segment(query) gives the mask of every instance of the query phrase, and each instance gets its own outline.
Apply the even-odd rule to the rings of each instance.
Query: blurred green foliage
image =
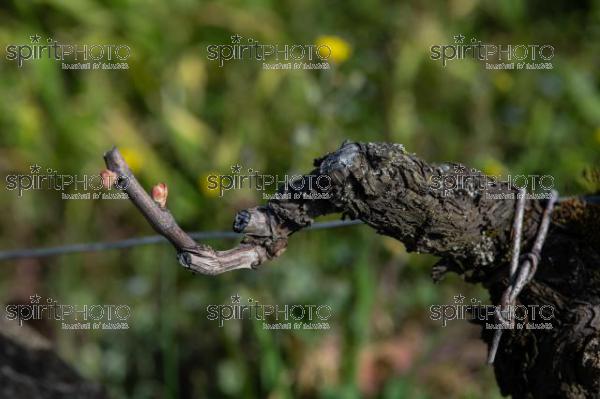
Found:
[[[229,191],[222,199],[205,188],[208,173],[227,174],[233,164],[272,174],[308,172],[315,158],[335,149],[345,140],[398,142],[429,161],[459,161],[491,173],[552,174],[562,194],[577,193],[592,189],[581,173],[599,162],[600,139],[599,48],[600,5],[597,1],[567,2],[467,0],[425,2],[359,1],[232,1],[226,2],[110,0],[10,0],[0,5],[0,47],[29,41],[30,34],[70,43],[125,43],[133,49],[128,71],[65,71],[50,59],[30,62],[21,68],[3,58],[0,62],[0,172],[26,174],[33,163],[68,174],[94,174],[103,168],[102,152],[117,144],[146,188],[162,180],[170,185],[169,207],[186,230],[228,230],[236,210],[263,202],[259,192],[250,190]],[[406,253],[402,245],[363,226],[296,234],[286,255],[256,272],[236,272],[213,278],[190,275],[178,266],[172,249],[165,245],[2,264],[2,298],[5,302],[37,292],[65,303],[121,303],[131,305],[134,314],[128,332],[63,332],[56,323],[50,327],[59,353],[87,377],[104,383],[115,398],[317,397],[322,398],[484,398],[499,397],[491,369],[484,365],[485,348],[478,338],[478,329],[460,321],[443,328],[429,319],[429,305],[450,302],[457,293],[488,299],[478,287],[469,287],[454,276],[434,288],[428,274],[434,258]],[[127,200],[68,201],[52,190],[27,192],[21,197],[5,189],[0,197],[2,248],[41,247],[79,242],[113,240],[152,233],[149,226]],[[258,61],[230,62],[221,68],[206,58],[208,44],[227,44],[235,33],[267,43],[311,44],[332,35],[346,51],[330,71],[264,71]],[[228,323],[222,328],[206,319],[206,305],[228,303],[235,293],[272,304],[328,303],[334,311],[330,331],[272,332],[251,321]],[[430,59],[430,46],[449,43],[457,33],[489,43],[548,43],[556,48],[553,71],[489,71],[472,59],[451,62],[446,68]],[[208,243],[220,249],[232,246],[231,240]]]

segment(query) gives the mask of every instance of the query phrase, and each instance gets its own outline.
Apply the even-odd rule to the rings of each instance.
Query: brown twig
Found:
[[[207,275],[217,275],[228,271],[240,269],[253,269],[268,260],[279,255],[285,250],[288,232],[278,226],[276,218],[263,208],[255,208],[238,215],[235,226],[237,232],[246,233],[246,238],[238,246],[230,250],[222,251],[215,251],[209,246],[197,243],[186,233],[179,226],[165,205],[167,188],[162,182],[153,189],[154,199],[145,191],[134,176],[116,147],[104,154],[105,163],[108,169],[120,177],[114,185],[126,192],[131,200],[154,229],[158,233],[165,237],[177,249],[177,257],[181,265],[195,272]]]

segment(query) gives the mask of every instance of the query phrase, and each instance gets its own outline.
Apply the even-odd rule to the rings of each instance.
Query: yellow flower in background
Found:
[[[514,80],[512,76],[508,73],[504,71],[500,71],[495,74],[494,73],[493,82],[498,91],[503,92],[508,92],[512,88]]]
[[[598,127],[595,132],[595,139],[598,144],[600,144],[600,127]]]
[[[133,173],[138,173],[141,169],[143,165],[143,157],[139,151],[133,148],[127,147],[123,147],[118,149]]]
[[[189,55],[180,60],[177,66],[177,76],[183,87],[192,92],[200,90],[206,80],[206,74],[204,61],[198,56],[193,56]]]
[[[495,159],[491,158],[488,158],[484,163],[484,164],[482,168],[482,172],[489,176],[495,176],[497,177],[501,176],[505,173],[506,169],[504,165],[500,162]]]
[[[216,172],[212,172],[199,176],[197,183],[200,190],[205,196],[213,198],[215,197],[219,197],[220,193],[219,184],[218,186],[219,180],[219,174]]]
[[[332,35],[322,35],[317,38],[316,43],[317,50],[322,58],[329,56],[325,61],[332,61],[338,64],[342,63],[348,59],[352,51],[351,45],[341,37]]]

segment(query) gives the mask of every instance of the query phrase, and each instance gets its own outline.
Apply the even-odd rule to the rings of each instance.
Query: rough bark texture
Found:
[[[513,199],[492,199],[484,194],[482,187],[487,187],[488,193],[517,192],[504,183],[495,183],[484,175],[458,164],[431,165],[405,151],[401,145],[384,143],[345,143],[339,150],[315,161],[316,169],[309,174],[314,176],[327,175],[333,184],[327,191],[309,187],[308,180],[302,189],[285,188],[281,193],[329,194],[329,199],[305,199],[273,200],[259,210],[275,225],[286,227],[290,234],[310,224],[315,217],[337,211],[352,219],[361,219],[380,233],[401,240],[409,251],[432,253],[442,258],[432,271],[435,279],[449,271],[459,273],[468,281],[482,284],[489,290],[492,303],[497,305],[508,283],[508,266],[511,228],[515,203]],[[581,198],[562,201],[557,205],[536,276],[518,298],[520,305],[551,305],[555,308],[552,330],[505,330],[494,366],[498,383],[503,394],[519,398],[600,398],[600,206]],[[522,253],[527,252],[534,238],[545,200],[527,200],[524,220]],[[461,188],[444,192],[433,188],[431,184],[449,175],[470,182]],[[243,232],[249,218],[257,210],[250,210],[236,219],[236,229]],[[482,329],[482,337],[489,345],[494,331]],[[250,241],[264,243],[273,239],[249,237]]]
[[[404,150],[401,145],[385,143],[344,143],[340,149],[315,161],[315,169],[295,183],[280,189],[281,199],[269,201],[267,205],[238,212],[234,222],[234,230],[246,234],[241,244],[233,250],[218,252],[205,245],[197,244],[181,230],[160,201],[150,199],[137,182],[116,148],[105,154],[107,166],[113,173],[128,176],[133,183],[127,189],[131,199],[158,232],[166,236],[176,248],[182,265],[200,273],[212,275],[241,268],[256,268],[262,263],[281,255],[286,247],[289,236],[312,223],[314,218],[331,213],[340,213],[352,219],[361,219],[380,233],[401,240],[409,251],[432,253],[441,258],[431,272],[436,281],[449,271],[456,272],[472,283],[480,283],[489,290],[492,304],[498,304],[509,282],[509,264],[515,200],[494,198],[491,194],[516,194],[518,190],[459,164],[429,164]],[[507,329],[502,336],[494,365],[497,380],[502,393],[517,398],[600,398],[600,206],[586,197],[560,201],[555,207],[551,224],[534,280],[528,284],[518,297],[518,305],[551,305],[554,310],[551,329]],[[546,200],[527,200],[525,204],[521,248],[523,255],[530,250],[542,217]],[[495,330],[482,328],[482,338],[490,345]],[[460,182],[459,187],[445,190],[437,186],[446,181]],[[483,325],[496,322],[493,316],[485,320],[477,320]],[[320,176],[329,181],[329,186],[317,183]]]

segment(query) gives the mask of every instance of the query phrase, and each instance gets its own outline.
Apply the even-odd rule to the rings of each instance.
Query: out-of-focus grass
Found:
[[[236,210],[262,202],[258,191],[231,191],[221,198],[202,188],[207,173],[229,173],[233,164],[273,174],[308,172],[314,158],[337,148],[344,139],[395,141],[431,161],[460,161],[492,173],[552,174],[561,193],[575,193],[590,186],[580,173],[599,159],[600,98],[598,94],[598,3],[552,4],[514,0],[507,2],[461,0],[431,2],[292,2],[92,1],[47,0],[31,2],[9,1],[0,6],[0,47],[26,42],[33,33],[71,43],[127,43],[133,51],[129,71],[63,71],[52,61],[29,62],[22,69],[3,59],[0,65],[0,171],[26,173],[32,163],[70,174],[93,174],[103,168],[101,154],[115,144],[122,148],[143,184],[169,183],[169,206],[184,228],[192,230],[228,229]],[[406,253],[401,244],[381,237],[364,226],[297,234],[285,256],[255,272],[237,272],[214,278],[193,276],[178,268],[171,247],[161,246],[2,264],[2,299],[8,300],[34,289],[63,303],[126,303],[134,313],[129,332],[71,332],[54,329],[58,351],[86,376],[104,383],[115,397],[301,397],[348,398],[358,397],[485,398],[498,396],[491,370],[483,365],[484,350],[475,328],[459,322],[445,329],[429,320],[429,305],[450,302],[456,293],[484,296],[480,290],[452,278],[434,288],[428,276],[434,258]],[[26,192],[21,198],[5,190],[0,197],[2,249],[122,238],[151,233],[148,225],[127,201],[62,201],[57,191]],[[234,33],[266,43],[312,43],[325,39],[339,47],[339,56],[330,71],[270,71],[253,62],[229,63],[221,68],[206,59],[206,45],[227,43]],[[236,292],[270,304],[329,303],[334,311],[331,331],[271,332],[252,322],[233,323],[221,329],[206,319],[206,305],[226,303]],[[472,60],[455,61],[444,68],[428,58],[430,45],[449,43],[458,32],[491,43],[549,43],[556,49],[553,71],[488,71]],[[232,242],[210,243],[224,249]]]

